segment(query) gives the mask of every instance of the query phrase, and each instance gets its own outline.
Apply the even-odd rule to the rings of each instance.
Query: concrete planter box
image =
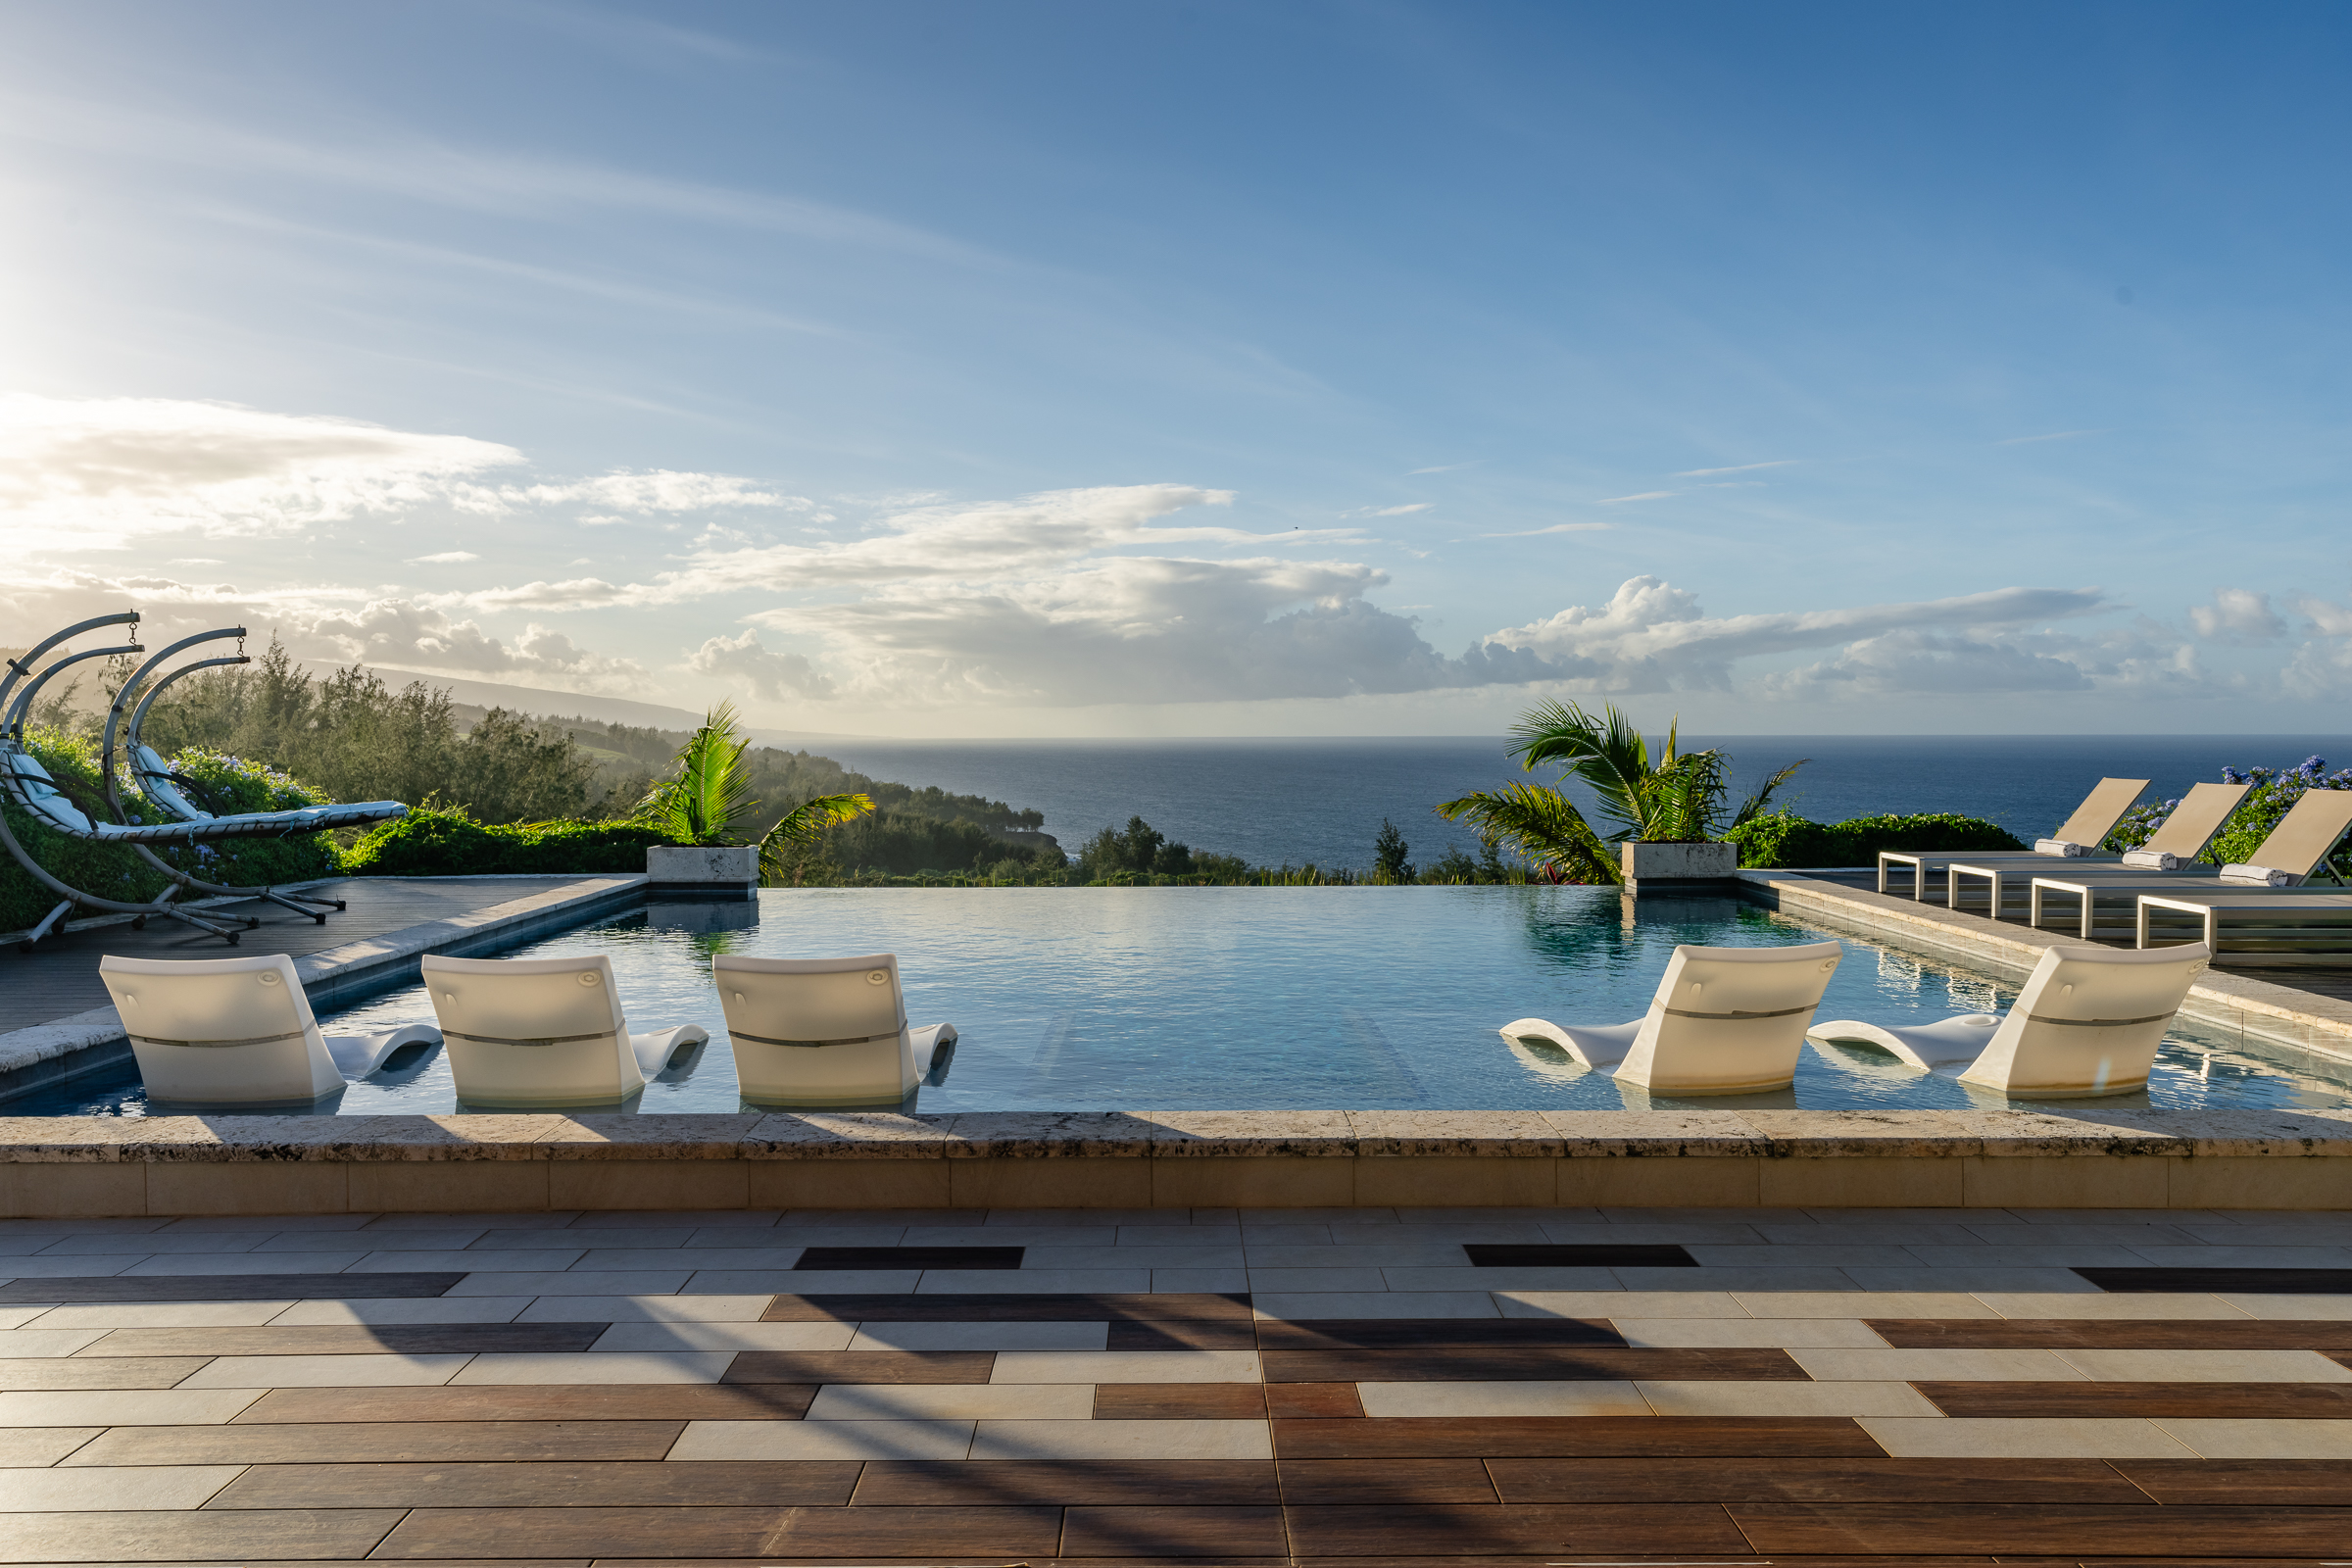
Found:
[[[1726,842],[1655,843],[1630,841],[1621,844],[1621,868],[1626,891],[1636,896],[1680,893],[1717,893],[1731,888],[1737,879],[1738,846]]]
[[[711,900],[754,900],[760,880],[757,846],[696,847],[666,846],[647,849],[648,896]]]

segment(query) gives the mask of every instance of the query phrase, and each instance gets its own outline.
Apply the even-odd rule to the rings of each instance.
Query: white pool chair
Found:
[[[894,1106],[902,1103],[930,1070],[940,1050],[957,1040],[953,1024],[908,1028],[895,954],[821,959],[773,959],[724,955],[713,956],[712,969],[734,1054],[741,1097],[752,1103],[814,1107]]]
[[[270,1103],[314,1102],[375,1071],[406,1047],[439,1045],[441,1034],[430,1026],[409,1025],[369,1036],[321,1034],[290,958],[277,955],[202,960],[150,959],[106,956],[99,972],[114,1000],[150,1099],[192,1103]]]
[[[710,1038],[706,1029],[692,1024],[642,1034],[629,1031],[609,956],[599,955],[550,958],[479,959],[425,956],[421,972],[442,1030],[459,1100],[468,1106],[558,1106],[613,1104],[639,1093],[649,1079]]]
[[[1558,1025],[1537,1018],[1519,1019],[1499,1031],[1507,1041],[1552,1044],[1592,1069],[1614,1068],[1613,1077],[1657,1096],[1743,1095],[1790,1085],[1808,1024],[1843,953],[1840,943],[1826,942],[1788,947],[1714,948],[1677,946],[1646,1014],[1620,1025]]]
[[[2208,967],[2209,951],[2200,943],[2142,953],[2072,946],[2047,949],[2005,1016],[1972,1012],[1921,1026],[1880,1025],[1852,1020],[1826,1021],[1807,1031],[1812,1040],[1876,1047],[1922,1070],[1955,1076],[1962,1082],[2017,1098],[2063,1099],[2130,1094],[2144,1088],[2157,1051],[2195,978]]]

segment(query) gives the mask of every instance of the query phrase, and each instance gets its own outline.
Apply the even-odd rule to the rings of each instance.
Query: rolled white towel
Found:
[[[2290,886],[2296,879],[2292,874],[2284,870],[2254,865],[2232,863],[2224,866],[2220,875],[2221,881],[2238,884],[2267,886],[2276,888]]]
[[[2121,862],[2126,867],[2166,871],[2176,871],[2181,863],[2180,858],[2168,852],[2139,849],[2127,852],[2122,856]]]
[[[2064,858],[2082,858],[2090,854],[2090,847],[2071,841],[2055,839],[2040,839],[2033,846],[2035,854]]]

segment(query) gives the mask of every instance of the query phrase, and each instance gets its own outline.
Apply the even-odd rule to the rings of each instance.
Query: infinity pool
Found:
[[[632,1107],[649,1113],[742,1109],[708,959],[717,952],[787,957],[897,952],[913,1024],[953,1021],[962,1038],[953,1057],[916,1094],[920,1111],[1145,1108],[1643,1108],[1651,1105],[1952,1108],[1980,1102],[1955,1081],[1908,1072],[1873,1052],[1807,1047],[1792,1090],[1766,1096],[1658,1101],[1557,1054],[1507,1045],[1497,1026],[1528,1014],[1565,1022],[1623,1022],[1643,1012],[1674,945],[1791,945],[1831,936],[1733,900],[1653,900],[1631,919],[1614,888],[766,890],[756,906],[664,905],[564,934],[513,956],[610,953],[634,1029],[699,1022],[714,1037],[698,1060],[652,1083]],[[2352,1102],[2352,1070],[2183,1026],[2168,1040],[2146,1093],[2100,1102],[2112,1105],[2337,1105]],[[1846,953],[1818,1016],[1907,1022],[2007,1006],[2015,990],[1959,968],[1842,936]],[[344,1115],[462,1110],[439,1054],[414,1067],[345,1089],[336,1107]],[[148,1114],[134,1067],[80,1081],[9,1104],[11,1114]],[[335,1016],[329,1028],[359,1032],[434,1018],[420,984]]]

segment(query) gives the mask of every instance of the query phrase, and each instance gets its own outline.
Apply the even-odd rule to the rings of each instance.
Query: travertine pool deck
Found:
[[[1735,1565],[2340,1563],[2352,1542],[2352,1212],[1544,1207],[776,1210],[288,1215],[0,1223],[0,1563],[934,1564],[1174,1564],[1337,1568],[1412,1563]],[[1580,1265],[1531,1266],[1486,1249],[1571,1249]]]

